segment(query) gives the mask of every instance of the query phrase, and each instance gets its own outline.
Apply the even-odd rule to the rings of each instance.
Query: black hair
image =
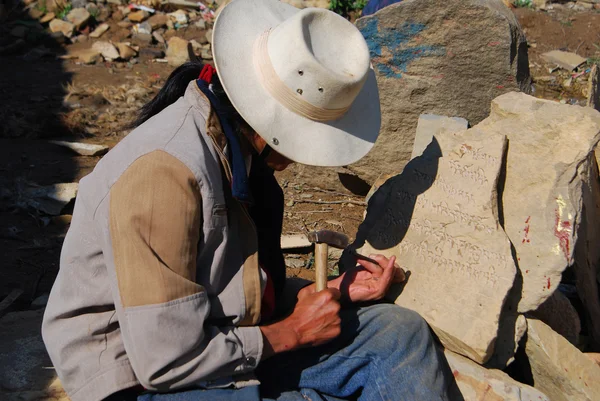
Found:
[[[184,95],[189,82],[196,80],[205,65],[200,60],[194,60],[185,63],[174,70],[169,76],[166,82],[157,95],[140,109],[136,118],[126,127],[132,129],[139,126],[175,102]],[[237,120],[239,115],[229,100],[216,74],[214,74],[211,83],[211,88],[221,105],[221,109],[233,120]]]

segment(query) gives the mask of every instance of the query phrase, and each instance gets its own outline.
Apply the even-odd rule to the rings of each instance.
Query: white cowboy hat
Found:
[[[299,9],[275,0],[234,0],[221,10],[213,29],[213,57],[220,80],[232,104],[251,127],[277,152],[296,162],[317,166],[344,166],[357,161],[369,152],[378,136],[381,122],[379,96],[374,73],[370,65],[369,50],[359,30],[347,20],[328,10],[316,8]]]

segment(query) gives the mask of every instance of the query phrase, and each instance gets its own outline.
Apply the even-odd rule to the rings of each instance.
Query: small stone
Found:
[[[169,22],[169,16],[165,14],[155,14],[148,19],[147,22],[151,25],[152,29],[156,29],[161,28],[166,26],[167,22],[168,20]]]
[[[304,234],[293,234],[291,235],[282,235],[280,240],[281,244],[281,249],[284,250],[294,249],[301,248],[309,248],[312,244]]]
[[[30,8],[27,12],[30,18],[37,20],[41,19],[45,12],[35,7],[32,8]]]
[[[126,44],[124,43],[116,43],[120,56],[121,59],[125,60],[129,60],[132,58],[136,56],[137,52],[132,48]]]
[[[50,13],[46,13],[40,20],[40,23],[45,24],[51,21],[55,18],[55,14],[52,12],[48,12]]]
[[[152,34],[153,38],[159,43],[163,44],[166,43],[164,38],[158,31],[154,31]]]
[[[207,41],[207,42],[212,44],[212,37],[213,31],[214,30],[210,29],[205,32],[205,37]]]
[[[172,13],[168,14],[172,21],[181,25],[184,25],[188,23],[188,17],[185,11],[180,9]]]
[[[203,50],[203,46],[195,40],[191,39],[193,40],[190,40],[190,44],[192,45],[192,49],[193,49],[195,53],[199,53]]]
[[[81,34],[71,39],[73,43],[85,43],[89,41],[89,37],[87,35]]]
[[[137,30],[138,34],[152,34],[152,30],[153,30],[152,26],[147,22],[143,22],[143,23],[137,25]]]
[[[108,61],[114,60],[119,58],[119,53],[115,46],[109,42],[105,41],[98,41],[93,44],[92,49],[99,51],[105,59],[110,60]]]
[[[211,51],[208,49],[203,48],[201,52],[201,58],[204,60],[213,60],[213,56]]]
[[[50,22],[49,27],[52,33],[53,32],[62,32],[66,37],[70,38],[73,34],[75,30],[75,26],[72,23],[60,20],[61,19],[54,19]]]
[[[24,190],[24,201],[26,205],[49,215],[59,215],[65,206],[75,199],[78,188],[78,183],[61,183],[48,186],[32,186]]]
[[[11,36],[17,37],[20,38],[25,38],[25,37],[29,31],[29,27],[22,25],[16,25],[10,32]]]
[[[89,35],[92,38],[98,38],[104,34],[105,32],[109,30],[110,26],[109,24],[105,23],[104,23],[100,25]]]
[[[137,10],[139,11],[132,12],[126,17],[132,22],[137,22],[137,23],[141,22],[145,20],[149,17],[149,13],[145,11],[141,10]]]
[[[85,8],[88,3],[87,0],[71,0],[71,4],[73,8],[73,9],[84,8]]]
[[[574,53],[556,50],[542,54],[542,58],[544,58],[547,62],[555,64],[568,71],[572,71],[588,60]]]
[[[201,30],[206,30],[206,21],[204,19],[200,19],[194,23],[195,26]]]
[[[72,150],[78,154],[84,156],[99,156],[104,154],[108,152],[109,148],[108,146],[102,145],[83,143],[78,142],[56,141],[50,141],[50,143],[60,146],[68,148]]]
[[[162,59],[165,55],[164,51],[158,49],[146,48],[141,48],[139,54],[140,59],[145,60]]]
[[[139,33],[133,36],[133,40],[136,44],[144,46],[149,45],[152,43],[153,38],[151,34]]]
[[[169,40],[166,55],[169,65],[177,67],[183,64],[189,60],[189,55],[188,48],[189,42],[186,40],[178,37],[174,37]]]
[[[89,12],[84,8],[75,8],[69,12],[69,14],[65,18],[74,25],[76,29],[81,29],[89,20],[91,16]]]
[[[119,22],[118,21],[117,26],[120,28],[127,29],[132,27],[133,25],[130,21],[126,20],[124,20]]]
[[[304,260],[295,258],[285,258],[285,263],[286,267],[291,268],[302,268],[306,265],[305,264]]]
[[[130,37],[131,37],[132,34],[130,30],[126,29],[119,29],[113,36],[113,40],[120,41],[122,41]]]

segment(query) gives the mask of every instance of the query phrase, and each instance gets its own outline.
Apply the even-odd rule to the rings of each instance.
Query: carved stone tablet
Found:
[[[512,256],[510,243],[498,221],[497,184],[506,147],[506,139],[500,135],[485,139],[455,142],[457,133],[447,141],[442,137],[433,140],[420,157],[413,159],[401,174],[388,180],[369,201],[369,211],[357,237],[365,232],[368,244],[362,249],[363,254],[378,253],[397,256],[398,263],[412,273],[403,288],[392,291],[397,304],[417,311],[428,321],[446,348],[466,356],[479,363],[485,363],[493,354],[506,299],[515,279],[516,269]]]

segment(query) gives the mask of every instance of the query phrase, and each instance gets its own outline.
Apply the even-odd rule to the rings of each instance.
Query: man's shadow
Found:
[[[418,196],[424,193],[432,186],[438,171],[439,158],[443,156],[438,141],[434,137],[421,156],[415,157],[407,164],[402,173],[387,180],[372,196],[368,201],[366,217],[359,227],[355,240],[342,255],[340,262],[340,274],[356,265],[356,259],[350,249],[356,250],[368,243],[377,250],[384,250],[392,248],[399,244],[405,237],[415,209]]]

